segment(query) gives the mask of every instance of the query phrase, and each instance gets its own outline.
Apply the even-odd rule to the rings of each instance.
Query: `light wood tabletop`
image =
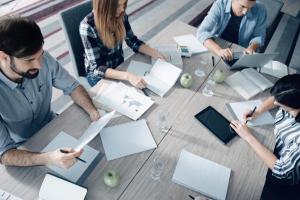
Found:
[[[226,166],[232,169],[227,199],[259,199],[264,184],[267,168],[244,141],[237,137],[226,145],[223,144],[198,122],[193,116],[208,105],[212,105],[228,119],[233,119],[225,107],[225,103],[244,100],[226,84],[214,84],[215,97],[204,97],[201,92],[210,75],[217,69],[222,69],[228,74],[232,73],[216,55],[214,68],[211,62],[212,53],[206,52],[184,59],[183,73],[188,72],[193,76],[194,83],[190,89],[181,88],[178,80],[172,89],[162,98],[152,94],[151,97],[155,100],[155,104],[141,117],[146,120],[158,147],[156,149],[110,161],[106,160],[105,155],[82,185],[88,188],[87,200],[101,199],[105,200],[124,199],[155,199],[189,199],[188,194],[198,195],[196,193],[173,183],[171,179],[181,150],[185,149],[203,157]],[[76,105],[73,105],[49,123],[29,140],[22,148],[34,151],[41,151],[59,132],[63,131],[77,138],[83,133],[90,123],[88,115]],[[22,168],[0,166],[0,188],[28,200],[37,198],[40,186],[45,175],[49,171],[45,166]],[[150,42],[151,44],[174,43],[173,36],[185,34],[195,34],[197,29],[179,21],[175,21],[154,37]],[[265,126],[253,129],[260,141],[271,149],[274,145],[272,126]],[[117,188],[111,189],[103,184],[103,172],[108,169],[114,169],[118,171],[121,177],[121,183]],[[153,159],[158,156],[162,158],[166,164],[159,181],[152,180],[150,176]],[[167,123],[171,125],[171,129],[165,134],[160,133],[157,126],[158,114],[162,112],[167,114]],[[119,67],[120,70],[126,70],[131,59],[150,63],[150,58],[139,54],[134,54]],[[194,71],[198,67],[201,59],[206,59],[210,62],[204,69],[206,76],[201,78],[194,75]],[[104,153],[99,135],[88,145]],[[108,126],[130,121],[128,117],[122,116],[112,120]],[[102,81],[92,89],[91,93],[96,93],[106,81]],[[222,41],[217,41],[223,46],[228,46],[232,44]],[[266,97],[266,92],[258,97]],[[237,50],[241,47],[232,47]]]

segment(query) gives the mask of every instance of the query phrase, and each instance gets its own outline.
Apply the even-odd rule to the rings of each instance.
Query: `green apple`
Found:
[[[217,69],[213,75],[213,81],[215,81],[217,83],[222,83],[225,79],[225,77],[226,79],[225,74],[222,70],[218,69]]]
[[[104,174],[104,181],[105,185],[107,185],[109,187],[113,188],[119,185],[120,181],[120,177],[116,170],[109,169],[111,170],[107,170]]]
[[[182,87],[187,88],[191,87],[193,82],[192,77],[189,73],[185,73],[181,76],[180,81],[180,83]]]

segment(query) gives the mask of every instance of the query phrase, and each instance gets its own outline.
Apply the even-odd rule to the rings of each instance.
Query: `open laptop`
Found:
[[[273,59],[279,54],[277,53],[263,53],[249,54],[245,54],[242,52],[234,52],[233,55],[233,60],[229,61],[227,61],[223,60],[226,65],[231,69],[229,70],[236,70],[248,67],[260,67],[264,65]]]

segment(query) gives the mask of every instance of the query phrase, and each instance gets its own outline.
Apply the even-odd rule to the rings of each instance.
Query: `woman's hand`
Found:
[[[155,60],[160,59],[166,61],[167,59],[163,56],[165,55],[163,55],[159,52],[157,50],[153,50],[153,53],[152,58],[157,59]]]
[[[245,123],[250,120],[252,120],[258,117],[261,113],[256,109],[257,110],[253,113],[252,114],[252,110],[248,109],[250,110],[245,110],[247,111],[243,113],[242,119],[244,123]]]
[[[250,130],[246,125],[247,124],[243,124],[238,121],[232,121],[230,125],[233,130],[243,139],[248,142],[249,142],[249,141],[252,136],[252,134]]]
[[[127,79],[130,83],[131,84],[135,87],[141,89],[145,88],[147,83],[146,82],[142,77],[136,76],[136,75],[132,73],[128,73],[127,75]]]

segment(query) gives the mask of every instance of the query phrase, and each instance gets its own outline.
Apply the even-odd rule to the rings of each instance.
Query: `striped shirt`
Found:
[[[94,19],[94,15],[92,11],[91,13],[84,18],[80,24],[79,30],[81,38],[83,43],[85,54],[85,65],[87,73],[93,72],[99,76],[99,78],[103,78],[107,69],[112,68],[114,69],[124,61],[122,43],[117,44],[114,48],[107,48],[103,43],[97,31]],[[125,43],[131,48],[132,48],[134,52],[138,52],[140,46],[144,43],[135,36],[132,30],[128,20],[128,16],[125,14],[124,20],[124,24],[126,32]]]
[[[278,158],[272,171],[274,177],[287,180],[289,184],[294,185],[300,183],[300,123],[295,121],[295,117],[281,109],[276,113],[275,123],[275,127],[274,132],[276,139],[276,143],[275,150],[278,154]]]

